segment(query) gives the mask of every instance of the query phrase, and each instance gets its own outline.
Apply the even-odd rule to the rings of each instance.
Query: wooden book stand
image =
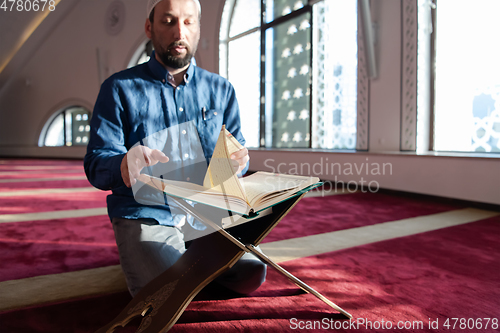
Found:
[[[144,316],[136,333],[146,332],[151,333],[166,332],[172,327],[195,296],[207,285],[222,273],[234,265],[242,256],[246,252],[251,252],[286,276],[304,290],[311,293],[347,317],[352,319],[352,316],[279,266],[266,256],[253,248],[260,243],[277,224],[305,194],[291,198],[272,207],[272,213],[231,228],[229,233],[214,222],[198,213],[195,209],[181,200],[172,198],[186,213],[191,215],[216,231],[200,238],[195,239],[176,263],[144,287],[122,311],[114,320],[97,331],[97,333],[110,333],[120,326],[124,327],[134,318],[138,316]]]

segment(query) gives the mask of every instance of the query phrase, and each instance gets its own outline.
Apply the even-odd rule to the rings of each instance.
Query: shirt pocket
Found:
[[[223,112],[217,109],[206,110],[204,117],[203,122],[208,131],[216,131],[218,136],[220,129],[221,131],[223,120]]]
[[[221,111],[217,109],[213,109],[205,111],[204,120],[204,121],[208,122],[212,122],[220,120],[221,125],[222,123],[223,115],[222,111]]]
[[[202,124],[200,127],[201,130],[200,135],[202,138],[203,145],[205,149],[205,152],[210,158],[218,138],[221,129],[223,124],[223,112],[218,109],[211,109],[206,111],[205,110],[204,120],[202,117]]]

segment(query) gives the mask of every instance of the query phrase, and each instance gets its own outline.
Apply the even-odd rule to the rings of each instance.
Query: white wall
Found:
[[[132,54],[145,36],[143,30],[145,18],[144,1],[123,0],[126,6],[126,22],[123,31],[118,36],[108,36],[104,28],[104,14],[111,0],[63,0],[57,8],[61,14],[51,14],[23,48],[21,54],[0,76],[0,156],[65,157],[83,157],[85,149],[81,147],[37,148],[38,139],[44,123],[58,109],[76,102],[91,109],[97,95],[100,83],[97,56],[97,49],[101,57],[101,69],[107,74],[124,69]],[[251,150],[251,169],[272,171],[282,162],[280,171],[294,171],[294,165],[308,164],[314,165],[338,163],[343,167],[340,174],[332,175],[324,170],[317,175],[326,180],[358,181],[375,182],[384,188],[443,196],[468,200],[500,204],[500,159],[439,156],[417,156],[413,154],[399,153],[400,123],[401,25],[400,0],[372,0],[373,11],[372,15],[378,26],[377,51],[379,76],[370,82],[370,103],[369,152],[349,153],[260,150]],[[218,72],[218,32],[224,0],[201,0],[203,10],[201,38],[197,56],[198,65],[211,71]],[[372,170],[377,165],[392,165],[392,174],[374,175]],[[368,162],[368,173],[363,169],[360,173],[348,174],[346,166],[365,168]],[[8,79],[1,77],[9,72]]]
[[[54,15],[50,13],[39,29],[49,30],[43,35],[34,34],[16,56],[25,60],[20,64],[16,64],[18,70],[10,76],[0,89],[0,155],[37,156],[39,151],[41,156],[66,156],[68,149],[54,148],[36,149],[43,126],[53,113],[68,106],[79,104],[92,110],[100,85],[100,79],[97,54],[100,53],[100,67],[105,77],[125,67],[134,48],[145,36],[143,27],[146,18],[145,9],[141,1],[126,0],[126,23],[122,32],[116,36],[109,36],[104,29],[104,14],[111,1],[94,0],[74,1],[63,1],[57,6]],[[84,149],[77,148],[70,156],[83,156]]]
[[[366,152],[348,153],[281,151],[258,150],[251,152],[250,169],[274,172],[300,174],[317,176],[326,181],[339,181],[367,186],[372,190],[379,188],[411,192],[495,204],[500,204],[500,171],[498,158],[477,158],[446,156],[417,156],[413,154],[395,153],[376,153]],[[337,189],[341,189],[341,183]]]

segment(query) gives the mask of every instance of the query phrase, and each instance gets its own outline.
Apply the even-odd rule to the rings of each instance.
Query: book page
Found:
[[[257,205],[262,201],[270,200],[284,195],[286,197],[308,186],[319,182],[318,177],[309,177],[289,175],[268,173],[266,172],[257,172],[240,180],[245,190],[249,204],[253,207]]]
[[[235,196],[247,201],[245,192],[240,183],[236,174],[232,166],[231,154],[243,148],[241,144],[225,129],[225,124],[221,131],[205,177],[204,186],[224,193],[228,195]]]
[[[227,147],[228,153],[228,158],[230,158],[230,155],[242,149],[243,149],[243,147],[239,142],[230,132],[225,129],[225,125],[224,127],[224,131],[226,136]]]
[[[165,193],[169,196],[171,196],[200,203],[245,215],[250,212],[250,208],[246,202],[247,201],[240,198],[227,195],[227,193],[223,193],[212,189],[208,189],[203,186],[187,182],[162,179],[147,175],[141,174],[138,179],[141,182],[156,189]]]

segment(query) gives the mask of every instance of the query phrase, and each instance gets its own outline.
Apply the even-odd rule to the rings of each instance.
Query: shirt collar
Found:
[[[153,51],[148,62],[148,66],[151,71],[155,77],[163,82],[170,82],[169,77],[169,73],[162,64],[158,62],[155,56],[155,51]],[[193,63],[191,63],[186,72],[184,76],[184,81],[187,86],[194,74],[194,67],[195,67]]]

